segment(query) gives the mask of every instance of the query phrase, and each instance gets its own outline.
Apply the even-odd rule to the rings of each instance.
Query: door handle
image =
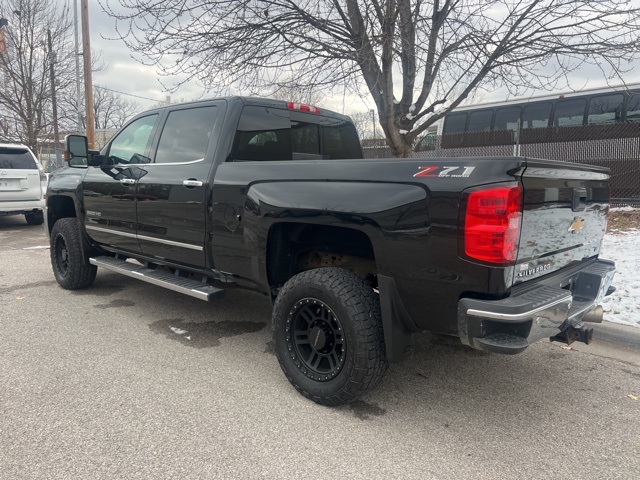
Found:
[[[127,185],[134,185],[136,181],[136,180],[128,178],[125,178],[120,180],[120,183]]]
[[[191,188],[204,186],[203,185],[203,183],[204,182],[193,179],[188,179],[182,181],[183,186]]]

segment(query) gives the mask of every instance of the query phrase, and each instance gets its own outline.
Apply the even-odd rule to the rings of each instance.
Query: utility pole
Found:
[[[58,124],[57,105],[56,90],[54,66],[56,55],[53,50],[51,32],[48,28],[47,35],[48,51],[50,75],[52,98],[53,127],[54,131],[54,148],[56,155],[56,167],[62,166],[61,157],[59,147],[59,135]]]
[[[373,131],[373,135],[374,139],[377,139],[376,122],[376,113],[374,109],[372,109],[371,108],[370,113],[372,117]]]
[[[81,101],[80,80],[79,52],[78,33],[78,23],[77,0],[73,0],[74,6],[74,45],[76,80],[76,93],[77,127],[77,131],[80,132],[82,131],[82,122]]]
[[[95,133],[95,124],[93,106],[93,96],[91,62],[89,30],[88,0],[81,0],[81,13],[82,29],[83,49],[84,71],[85,101],[85,112],[86,130],[89,148],[94,149]]]
[[[7,63],[6,38],[5,33],[5,28],[8,24],[8,19],[4,18],[0,18],[0,57],[2,57],[2,61],[0,63],[5,67]],[[8,76],[5,68],[3,74],[4,80],[4,87],[6,91],[8,82]]]

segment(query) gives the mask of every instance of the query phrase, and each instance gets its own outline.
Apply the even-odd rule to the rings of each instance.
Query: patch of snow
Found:
[[[605,235],[601,252],[600,258],[614,261],[616,265],[616,273],[612,284],[617,288],[613,294],[605,298],[602,304],[605,311],[604,320],[611,322],[632,326],[640,328],[640,230],[630,230],[623,233]]]
[[[405,135],[410,132],[406,131],[408,130],[401,129],[400,128],[399,132],[401,135]]]
[[[406,115],[406,117],[408,120],[412,120],[416,117],[411,113],[410,113]]]
[[[396,105],[400,104],[400,101],[394,98],[393,103]]]
[[[416,109],[416,105],[414,104],[412,104],[409,109],[409,112],[413,113]]]
[[[629,206],[624,206],[626,207],[620,207],[610,208],[611,213],[612,212],[630,211],[634,211],[637,210],[633,207]]]

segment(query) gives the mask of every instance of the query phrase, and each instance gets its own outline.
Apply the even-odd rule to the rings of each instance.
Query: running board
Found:
[[[91,264],[109,270],[184,294],[206,301],[218,300],[224,297],[224,290],[219,288],[214,287],[205,283],[175,275],[163,270],[154,270],[141,265],[136,264],[108,256],[91,257],[89,260]]]

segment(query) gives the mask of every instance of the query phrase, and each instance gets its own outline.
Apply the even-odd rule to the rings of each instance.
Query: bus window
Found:
[[[469,113],[469,123],[467,129],[468,132],[476,132],[489,131],[491,128],[491,124],[493,113],[492,109],[473,111]]]
[[[522,125],[524,129],[533,128],[544,128],[549,126],[549,123],[551,114],[552,104],[547,102],[548,103],[537,103],[526,105],[523,110],[522,119]]]
[[[514,131],[518,129],[518,122],[520,118],[520,107],[505,107],[496,109],[495,119],[494,124],[494,130],[510,130]]]
[[[418,144],[415,151],[433,151],[436,149],[437,141],[437,130],[433,129],[429,129],[426,134]]]
[[[626,111],[626,121],[633,122],[640,122],[640,92],[632,92],[629,98]]]
[[[613,95],[607,95],[595,96],[590,99],[587,120],[587,124],[604,124],[613,123],[621,121],[623,101],[624,98],[622,94],[617,94]]]
[[[467,114],[465,113],[453,113],[455,114],[448,115],[445,120],[444,129],[443,133],[446,134],[463,133],[465,130]]]
[[[554,116],[554,126],[564,127],[565,126],[574,126],[583,125],[586,102],[586,98],[579,98],[575,99],[567,99],[558,101],[556,105]]]

